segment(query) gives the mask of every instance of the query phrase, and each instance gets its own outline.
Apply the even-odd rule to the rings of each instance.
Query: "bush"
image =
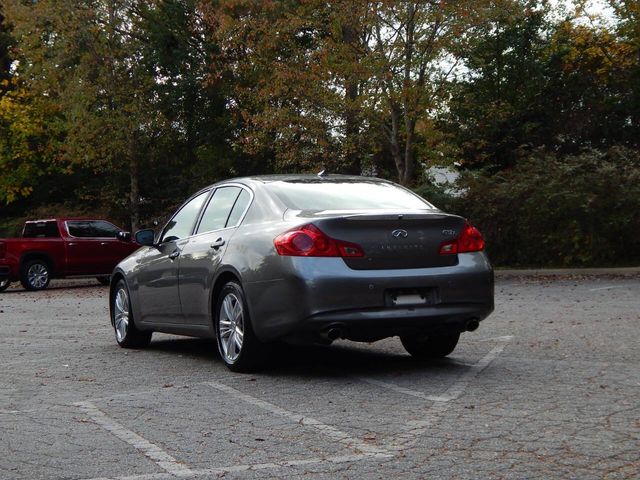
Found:
[[[490,256],[496,265],[526,267],[639,265],[640,261],[640,155],[637,151],[621,148],[613,148],[606,152],[590,150],[574,156],[558,157],[552,153],[536,152],[519,161],[517,166],[495,175],[468,173],[461,179],[467,193],[454,204],[452,210],[470,219],[485,235]]]

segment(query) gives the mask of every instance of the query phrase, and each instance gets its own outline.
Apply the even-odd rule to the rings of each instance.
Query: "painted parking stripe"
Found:
[[[370,459],[387,458],[391,456],[387,454],[354,454],[320,458],[315,458],[292,460],[287,460],[265,463],[238,465],[192,470],[188,476],[181,475],[181,478],[192,478],[218,476],[230,473],[236,473],[275,469],[289,468],[301,466],[329,463],[339,464],[366,460]],[[172,474],[164,472],[160,473],[142,474],[126,476],[90,478],[86,480],[169,480],[177,478]]]
[[[501,337],[495,337],[491,340],[497,340],[502,343],[496,347],[475,364],[470,364],[454,361],[454,363],[470,367],[470,370],[464,374],[441,395],[428,395],[422,392],[406,388],[393,383],[379,380],[369,377],[355,377],[359,380],[377,386],[391,390],[395,392],[433,402],[446,402],[456,400],[463,392],[467,385],[469,379],[475,376],[497,357],[502,351],[507,342],[511,340],[514,336],[503,336]]]
[[[386,447],[394,451],[401,451],[406,449],[417,443],[419,437],[423,435],[429,431],[431,425],[442,418],[443,414],[449,409],[453,402],[448,401],[446,402],[434,402],[425,412],[422,419],[409,422],[405,431],[397,435]],[[453,400],[457,399],[461,396],[471,380],[477,376],[489,366],[502,352],[508,343],[513,337],[502,337],[502,341],[484,356],[445,391],[441,396]]]
[[[444,396],[436,396],[428,395],[422,392],[417,391],[402,387],[393,383],[385,382],[373,378],[367,377],[356,377],[357,379],[366,383],[384,388],[400,393],[422,399],[427,401],[438,402],[446,402],[452,399]]]
[[[589,289],[590,292],[600,291],[604,290],[608,290],[617,288],[621,288],[621,286],[604,286],[606,287],[601,287]]]
[[[214,388],[271,413],[288,419],[296,423],[313,428],[328,437],[341,443],[351,449],[359,453],[391,456],[388,451],[376,446],[351,437],[346,433],[330,425],[325,424],[311,417],[306,416],[291,412],[264,400],[259,399],[216,381],[210,381],[204,383]]]
[[[78,402],[75,405],[84,411],[93,421],[118,438],[132,446],[138,450],[164,470],[174,476],[182,477],[191,476],[193,472],[159,447],[112,419],[90,402]]]

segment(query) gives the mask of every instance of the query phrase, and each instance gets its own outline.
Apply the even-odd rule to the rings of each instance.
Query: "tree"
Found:
[[[490,167],[495,170],[512,167],[519,159],[535,149],[541,148],[562,154],[576,154],[585,149],[607,149],[616,145],[635,147],[639,133],[633,103],[633,92],[638,90],[630,75],[638,60],[629,56],[628,42],[605,26],[576,21],[571,17],[557,21],[550,19],[549,11],[543,8],[531,8],[528,2],[513,2],[511,8],[486,25],[484,32],[466,53],[467,75],[455,82],[449,108],[441,117],[440,127],[449,132],[458,148],[463,163],[468,167]]]
[[[212,66],[214,80],[227,77],[234,86],[229,93],[229,101],[239,120],[237,143],[248,152],[268,152],[275,158],[275,168],[287,170],[309,170],[323,166],[332,170],[358,173],[370,166],[371,158],[381,152],[391,152],[399,182],[411,185],[416,176],[415,146],[420,140],[417,128],[440,108],[445,97],[448,78],[456,73],[456,54],[471,37],[470,33],[483,19],[484,2],[459,1],[455,2],[369,2],[365,1],[251,2],[229,0],[222,2],[209,2],[207,20],[221,48]]]
[[[142,218],[152,216],[172,206],[195,187],[229,173],[224,116],[225,106],[217,92],[203,85],[209,50],[196,0],[44,0],[27,4],[15,2],[7,11],[14,25],[20,59],[17,74],[33,98],[56,114],[47,120],[48,126],[56,131],[59,142],[48,145],[58,163],[83,180],[75,192],[82,200],[110,206],[115,215],[128,216],[132,229],[136,229]]]

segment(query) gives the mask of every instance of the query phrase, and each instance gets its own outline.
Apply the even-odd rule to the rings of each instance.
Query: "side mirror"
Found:
[[[150,246],[154,245],[155,237],[155,233],[153,229],[145,229],[135,232],[135,241],[139,244],[145,246]]]
[[[118,231],[116,237],[117,239],[123,242],[130,242],[131,240],[131,232],[122,231]]]

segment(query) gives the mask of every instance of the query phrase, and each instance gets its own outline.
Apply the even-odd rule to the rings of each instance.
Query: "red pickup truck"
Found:
[[[40,290],[47,287],[50,279],[73,276],[95,276],[102,284],[107,284],[111,273],[117,263],[137,249],[140,245],[131,241],[129,232],[123,232],[119,227],[105,220],[82,218],[61,218],[25,222],[21,238],[0,239],[0,292],[5,290],[11,282],[19,280],[26,290]]]

